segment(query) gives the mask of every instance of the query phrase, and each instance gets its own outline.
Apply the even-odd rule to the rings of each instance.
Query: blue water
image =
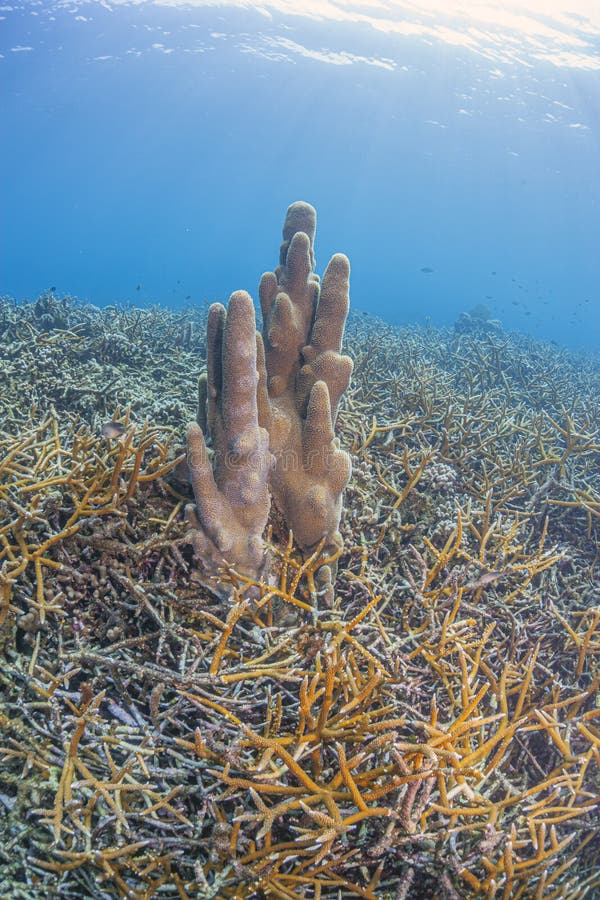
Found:
[[[389,2],[378,4],[265,2],[261,8],[180,3],[34,0],[0,5],[1,228],[0,293],[31,298],[50,286],[100,305],[117,302],[181,304],[226,298],[233,289],[246,288],[255,296],[260,273],[276,264],[284,212],[292,200],[305,199],[318,208],[317,261],[321,272],[331,252],[346,251],[352,262],[352,305],[397,323],[416,322],[450,326],[461,312],[483,302],[504,326],[573,347],[599,347],[600,335],[600,4],[584,1],[547,3],[555,11],[504,21],[507,4],[474,4],[491,12],[464,20],[434,11],[438,4]],[[523,0],[518,9],[544,4]],[[310,6],[325,15],[310,17]]]

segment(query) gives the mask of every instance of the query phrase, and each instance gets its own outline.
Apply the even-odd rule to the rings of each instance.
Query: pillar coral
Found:
[[[186,518],[191,526],[190,539],[196,556],[209,576],[217,575],[219,569],[228,564],[257,579],[263,574],[265,555],[263,536],[270,508],[268,476],[273,460],[269,447],[269,434],[258,424],[257,391],[258,377],[256,356],[255,319],[252,299],[246,292],[238,291],[231,296],[227,312],[221,304],[213,304],[209,311],[207,327],[207,372],[202,391],[205,396],[202,412],[203,422],[191,424],[188,431],[188,464],[196,505],[190,504],[186,509]],[[210,440],[212,455],[207,448],[205,435]],[[219,586],[210,582],[211,589]]]
[[[299,202],[288,207],[284,228],[278,269],[262,276],[259,291],[263,320],[264,368],[259,382],[266,385],[266,392],[259,395],[259,416],[267,429],[275,463],[270,475],[270,487],[273,498],[301,549],[309,553],[324,539],[326,555],[342,545],[338,529],[342,507],[342,495],[351,473],[350,457],[340,446],[334,434],[334,425],[340,398],[349,385],[352,369],[352,359],[340,354],[344,328],[349,306],[349,261],[342,253],[333,256],[324,274],[322,287],[314,270],[314,240],[317,214],[312,206]],[[259,349],[259,363],[262,367],[262,353]]]
[[[231,296],[227,313],[219,303],[210,307],[207,334],[207,374],[201,385],[200,424],[189,427],[189,461],[197,510],[187,509],[195,551],[207,573],[216,574],[225,563],[254,578],[264,575],[266,555],[263,538],[271,496],[303,553],[309,554],[322,542],[324,555],[332,555],[343,544],[339,531],[343,492],[351,473],[350,456],[340,448],[334,430],[338,404],[351,378],[352,361],[340,352],[349,303],[349,261],[338,253],[329,262],[321,284],[314,270],[315,209],[299,201],[287,209],[278,269],[262,276],[259,291],[263,320],[262,336],[255,333],[254,313],[250,296],[240,291]],[[212,466],[206,449],[205,434],[209,439],[213,453]],[[331,574],[324,566],[324,581]]]

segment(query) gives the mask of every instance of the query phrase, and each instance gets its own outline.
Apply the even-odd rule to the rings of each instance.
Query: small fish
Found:
[[[126,431],[125,426],[120,423],[111,420],[103,425],[101,431],[102,436],[110,440],[116,440],[122,438]]]
[[[430,267],[422,267],[420,270],[421,272],[425,274],[429,274],[434,272],[434,269]]]
[[[50,292],[54,293],[56,290],[57,289],[56,286],[53,286],[49,288]]]
[[[138,284],[136,287],[136,291],[140,291],[141,289],[141,284]]]
[[[494,277],[497,273],[496,271],[492,271],[491,273]]]
[[[187,295],[185,298],[186,301],[191,299],[191,295]]]

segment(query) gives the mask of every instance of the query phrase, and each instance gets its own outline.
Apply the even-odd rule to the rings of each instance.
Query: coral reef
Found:
[[[503,329],[500,321],[492,318],[490,309],[484,304],[478,304],[470,310],[461,312],[454,326],[455,331],[462,333],[466,333],[477,334],[481,337],[487,334],[502,334]]]
[[[58,413],[76,414],[93,427],[99,427],[118,405],[128,406],[137,417],[149,416],[165,424],[183,426],[194,414],[194,404],[181,405],[197,372],[199,355],[205,353],[204,338],[207,310],[199,308],[171,314],[159,307],[143,309],[114,306],[101,309],[50,293],[33,303],[18,303],[8,298],[0,298],[0,338],[3,352],[0,358],[0,421],[17,423],[27,411],[23,406],[23,396],[28,397],[35,408],[45,411],[51,404]]]
[[[274,546],[273,584],[230,572],[231,596],[220,598],[197,582],[184,514],[191,497],[177,471],[181,454],[175,434],[195,412],[197,349],[172,350],[181,320],[166,310],[152,311],[157,346],[169,346],[187,382],[173,428],[163,421],[135,422],[134,410],[107,408],[103,395],[90,393],[87,420],[63,404],[55,372],[61,359],[83,376],[82,363],[65,353],[64,321],[41,333],[32,308],[5,302],[3,374],[9,373],[0,424],[0,586],[3,662],[0,674],[0,895],[14,898],[317,898],[444,900],[497,897],[581,900],[599,895],[600,693],[600,360],[520,337],[393,328],[380,321],[349,315],[345,343],[354,361],[354,378],[336,423],[354,464],[341,525],[344,542],[331,608],[314,615],[313,598],[320,557]],[[40,349],[38,406],[32,410],[15,375],[15,341],[28,360]],[[85,346],[98,346],[104,322],[91,314]],[[123,426],[121,439],[102,438],[98,424],[108,418]],[[131,371],[126,361],[114,364],[125,404]],[[145,408],[161,395],[160,384],[142,379]],[[86,309],[69,300],[69,326],[86,319]],[[141,354],[145,337],[136,329],[131,341]],[[120,321],[125,330],[138,313],[129,310]]]

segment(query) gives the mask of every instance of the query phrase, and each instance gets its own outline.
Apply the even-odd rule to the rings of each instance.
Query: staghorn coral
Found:
[[[205,352],[200,339],[186,333],[187,326],[195,325],[199,335],[205,328],[207,309],[201,308],[175,313],[156,307],[145,309],[112,306],[101,309],[77,302],[74,298],[44,294],[36,303],[19,303],[0,297],[0,339],[3,345],[0,357],[0,422],[22,423],[29,410],[22,402],[23,395],[29,396],[34,408],[44,411],[52,406],[58,413],[75,414],[98,429],[117,405],[128,406],[140,418],[148,415],[163,423],[184,429],[193,409],[191,398],[185,406],[187,388],[197,369],[198,354]],[[39,318],[39,309],[56,311],[55,326]]]
[[[3,582],[2,668],[0,672],[0,896],[126,897],[130,900],[212,898],[471,900],[488,897],[590,899],[600,891],[600,713],[600,596],[598,590],[600,419],[598,361],[511,335],[500,341],[353,319],[348,326],[356,374],[337,422],[354,464],[342,526],[345,542],[332,607],[314,618],[311,599],[320,559],[275,547],[272,585],[226,573],[233,591],[225,600],[205,590],[191,566],[181,482],[170,482],[174,434],[157,423],[137,427],[128,445],[106,441],[65,413],[31,418],[29,407],[15,402],[15,417],[0,426],[1,560]],[[290,611],[291,624],[279,625],[278,602]],[[37,558],[42,574],[43,606],[38,606]],[[192,378],[187,377],[189,411],[196,401]],[[104,415],[104,398],[94,395],[97,415]],[[163,311],[175,334],[177,317]]]
[[[122,414],[116,409],[113,420],[120,420],[126,432],[119,441],[108,442],[71,419],[62,424],[67,434],[62,433],[55,411],[38,424],[29,423],[19,437],[0,434],[0,587],[0,625],[10,615],[16,586],[20,584],[28,601],[28,627],[44,625],[49,615],[62,614],[61,602],[69,593],[56,588],[62,577],[57,574],[68,564],[70,570],[76,563],[76,557],[58,563],[51,558],[51,550],[82,531],[90,521],[95,532],[101,531],[101,517],[120,514],[121,505],[131,501],[138,485],[168,475],[183,457],[174,458],[171,451],[174,435],[171,430],[131,424],[128,411]],[[56,575],[49,579],[47,573]]]

